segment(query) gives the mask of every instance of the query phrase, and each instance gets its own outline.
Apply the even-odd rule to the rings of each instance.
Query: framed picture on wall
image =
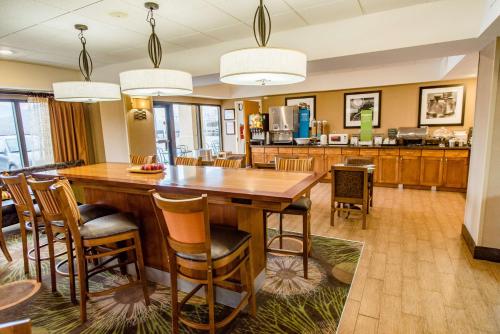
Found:
[[[310,113],[310,124],[315,118],[315,114],[316,96],[304,96],[302,97],[289,97],[285,98],[285,105],[288,106],[293,106],[298,105],[296,106],[306,105],[309,107]]]
[[[371,91],[367,92],[344,93],[344,128],[361,128],[361,110],[372,110],[373,119],[372,122],[374,128],[380,128],[381,112],[381,99],[382,91]]]
[[[226,135],[235,135],[235,121],[229,121],[225,122],[226,126]]]
[[[464,124],[465,90],[464,85],[444,85],[442,86],[420,87],[419,105],[418,126],[439,126],[460,125]]]
[[[235,118],[235,109],[224,109],[224,120],[234,120]]]

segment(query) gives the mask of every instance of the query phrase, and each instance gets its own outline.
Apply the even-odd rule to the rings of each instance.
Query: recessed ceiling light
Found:
[[[128,16],[128,13],[119,11],[113,11],[115,12],[111,12],[107,14],[109,15],[116,18],[124,18]]]
[[[14,53],[14,51],[7,49],[0,49],[0,55],[4,55],[6,56],[13,55]]]

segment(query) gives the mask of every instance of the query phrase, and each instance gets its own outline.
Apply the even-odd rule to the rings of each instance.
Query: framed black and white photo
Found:
[[[235,121],[229,121],[225,122],[226,126],[226,135],[235,135]]]
[[[235,118],[235,109],[224,109],[224,120],[234,120]]]
[[[316,96],[305,96],[301,97],[289,97],[285,98],[285,105],[288,106],[295,106],[306,105],[309,107],[310,115],[310,122],[312,122],[315,118],[315,114]]]
[[[465,90],[464,85],[444,85],[442,86],[420,87],[419,107],[418,126],[439,126],[460,125],[464,124]]]
[[[372,110],[373,119],[372,124],[374,128],[380,128],[381,112],[381,91],[371,91],[367,92],[344,93],[344,128],[361,128],[361,110]]]

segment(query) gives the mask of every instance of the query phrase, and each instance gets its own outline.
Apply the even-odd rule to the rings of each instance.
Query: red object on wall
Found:
[[[240,135],[240,139],[243,140],[245,139],[245,128],[244,124],[240,124],[239,131]]]

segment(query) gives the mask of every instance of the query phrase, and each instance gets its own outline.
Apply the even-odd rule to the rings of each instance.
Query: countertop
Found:
[[[470,150],[470,146],[458,147],[441,147],[433,145],[420,146],[412,145],[414,146],[394,145],[372,146],[365,146],[343,145],[301,145],[280,144],[276,145],[251,145],[251,147],[259,147],[286,148],[290,147],[299,148],[351,148],[374,149],[419,149],[454,150]]]

